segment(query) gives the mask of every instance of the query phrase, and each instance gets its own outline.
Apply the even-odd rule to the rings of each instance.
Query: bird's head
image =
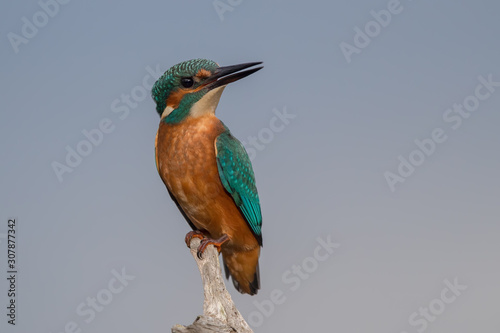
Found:
[[[223,90],[227,84],[234,82],[251,74],[261,69],[263,67],[258,67],[242,71],[245,69],[261,64],[261,62],[254,62],[231,66],[221,67],[216,63],[210,60],[202,59],[195,59],[180,63],[172,67],[163,74],[155,83],[152,89],[152,96],[156,104],[156,109],[163,120],[169,123],[179,123],[189,115],[196,117],[210,112],[214,113]]]

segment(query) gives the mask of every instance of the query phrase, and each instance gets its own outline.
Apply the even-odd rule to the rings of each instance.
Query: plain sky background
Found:
[[[339,332],[414,333],[425,324],[411,325],[408,317],[431,304],[440,314],[426,324],[425,332],[500,332],[500,155],[500,86],[455,130],[442,118],[447,109],[473,95],[481,75],[500,82],[499,1],[401,1],[402,11],[347,63],[339,43],[354,44],[355,27],[364,28],[373,18],[370,12],[387,8],[387,1],[242,1],[220,17],[211,1],[72,1],[60,7],[58,12],[15,52],[8,38],[8,33],[22,34],[23,16],[30,20],[42,9],[36,1],[4,2],[0,4],[1,45],[0,182],[0,332],[59,333],[72,321],[84,332],[169,332],[174,323],[189,324],[202,312],[202,287],[196,266],[183,241],[189,227],[171,201],[154,165],[154,141],[159,119],[149,95],[130,108],[128,116],[113,112],[112,102],[140,90],[149,67],[163,72],[180,61],[202,57],[226,65],[263,60],[265,69],[226,88],[216,113],[240,140],[267,132],[277,109],[296,116],[259,151],[253,161],[262,206],[264,246],[260,261],[262,288],[257,296],[240,295],[227,283],[236,305],[258,332]],[[7,324],[6,240],[7,218],[18,219],[18,313],[16,327]],[[414,141],[429,138],[434,128],[442,128],[447,139],[392,192],[383,174],[397,171],[400,155],[407,159],[417,147]],[[85,138],[81,131],[94,129],[107,117],[114,128],[71,173],[65,173],[60,183],[51,163],[65,163],[67,145],[73,149]],[[123,269],[135,278],[88,323],[75,310],[90,297],[103,296],[114,273]],[[439,309],[445,279],[468,287],[451,304]],[[313,264],[318,238],[341,244],[327,260]],[[304,264],[311,271],[295,291],[283,275],[290,277],[292,267]],[[263,315],[257,304],[267,304],[272,290],[281,289],[285,300]]]

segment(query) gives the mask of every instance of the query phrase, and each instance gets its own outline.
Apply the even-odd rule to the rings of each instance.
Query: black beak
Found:
[[[234,82],[254,73],[259,70],[263,68],[263,66],[258,67],[243,71],[241,70],[251,67],[262,64],[262,62],[251,62],[237,65],[221,67],[217,68],[214,72],[212,76],[207,80],[211,81],[206,85],[210,90]]]

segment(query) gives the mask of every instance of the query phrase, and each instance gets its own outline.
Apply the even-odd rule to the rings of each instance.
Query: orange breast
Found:
[[[161,121],[157,135],[156,154],[158,169],[160,175],[165,184],[196,228],[208,232],[212,238],[218,238],[225,234],[229,235],[230,241],[226,245],[230,247],[252,249],[258,245],[242,214],[236,206],[232,198],[224,188],[220,180],[216,162],[215,143],[216,137],[225,130],[224,125],[212,114],[194,118],[190,117],[179,124],[168,124]]]

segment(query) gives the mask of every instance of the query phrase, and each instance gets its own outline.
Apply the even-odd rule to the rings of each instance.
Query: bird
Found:
[[[157,170],[172,199],[192,230],[186,234],[185,241],[188,247],[192,238],[196,237],[201,239],[197,254],[200,260],[207,245],[213,244],[222,255],[225,273],[227,280],[231,276],[234,287],[242,294],[256,295],[260,287],[259,258],[262,245],[262,217],[260,203],[251,161],[242,143],[234,137],[227,126],[215,116],[215,112],[223,91],[227,85],[252,74],[263,68],[262,62],[253,62],[221,67],[215,61],[204,59],[192,59],[175,65],[166,71],[154,84],[151,92],[160,120],[155,142],[155,156]]]

